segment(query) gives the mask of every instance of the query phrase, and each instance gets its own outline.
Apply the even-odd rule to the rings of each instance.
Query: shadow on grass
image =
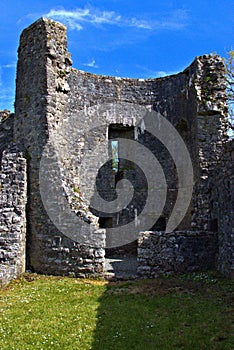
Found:
[[[126,350],[133,349],[140,350],[145,349],[149,350],[186,349],[213,349],[228,350],[233,348],[230,329],[231,319],[227,315],[227,302],[212,292],[211,294],[210,287],[205,286],[201,291],[198,282],[190,284],[186,282],[181,284],[172,280],[168,281],[164,280],[152,281],[125,282],[115,284],[111,283],[107,286],[106,290],[99,300],[99,307],[97,315],[97,321],[92,350]]]

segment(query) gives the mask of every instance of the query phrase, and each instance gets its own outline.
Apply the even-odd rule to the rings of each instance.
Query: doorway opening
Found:
[[[120,151],[122,146],[121,139],[129,139],[134,140],[135,133],[134,130],[134,126],[128,126],[121,124],[110,124],[108,129],[109,153],[111,160],[110,167],[111,165],[110,178],[111,186],[115,189],[118,182],[123,179],[128,179],[134,186],[135,172],[135,168],[134,163],[120,157]],[[106,248],[106,272],[112,274],[116,277],[128,277],[136,275],[137,265],[137,242],[135,241],[121,246],[110,248]],[[121,226],[125,229],[124,225],[133,220],[132,219],[133,203],[120,212],[114,214],[110,217],[99,217],[99,223],[100,227],[106,228],[106,234],[108,238],[108,231],[109,229]]]

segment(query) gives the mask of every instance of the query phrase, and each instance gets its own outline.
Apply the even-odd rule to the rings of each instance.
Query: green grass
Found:
[[[103,281],[81,280],[77,279],[40,276],[33,274],[28,274],[14,282],[7,288],[0,291],[0,349],[14,349],[25,350],[29,349],[92,350],[142,350],[193,349],[198,350],[211,349],[230,350],[234,348],[231,325],[233,320],[233,308],[231,304],[233,297],[233,285],[230,281],[208,274],[192,274],[178,277],[130,282],[107,283]]]

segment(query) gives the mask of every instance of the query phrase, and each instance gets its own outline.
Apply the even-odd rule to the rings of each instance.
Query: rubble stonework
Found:
[[[120,136],[141,144],[149,149],[158,160],[164,170],[167,186],[167,199],[160,219],[168,223],[178,192],[178,177],[172,157],[165,146],[144,128],[144,115],[150,110],[165,117],[178,131],[186,144],[192,160],[194,175],[194,189],[190,205],[184,218],[172,234],[161,233],[141,233],[138,242],[139,275],[153,276],[159,273],[176,271],[181,272],[217,267],[228,276],[232,276],[233,262],[231,255],[232,245],[232,211],[233,197],[230,185],[223,181],[225,172],[232,173],[231,151],[227,141],[227,116],[225,71],[222,59],[216,55],[207,55],[196,57],[193,63],[181,73],[163,78],[153,79],[134,79],[100,76],[74,69],[67,47],[66,27],[61,24],[43,17],[22,32],[18,54],[15,114],[3,119],[0,125],[0,153],[13,138],[24,151],[27,162],[27,240],[26,244],[27,268],[36,272],[62,275],[89,276],[103,275],[105,267],[105,241],[108,245],[109,226],[123,225],[136,219],[136,213],[141,212],[147,199],[147,186],[143,170],[125,161],[120,161],[118,174],[113,173],[111,161],[100,168],[100,157],[95,154],[97,147],[107,159],[109,152],[109,139]],[[128,179],[136,190],[132,200],[121,213],[107,214],[92,207],[94,180],[102,197],[107,201],[115,200],[115,184],[122,178]],[[59,223],[59,205],[53,196],[59,186],[71,212],[81,220],[76,231],[84,236],[91,234],[94,241],[88,245],[77,242],[64,233],[70,227],[65,218]],[[47,198],[57,224],[53,220],[43,204],[40,188],[41,181],[40,172],[42,159],[51,166],[44,175],[51,185],[48,189]],[[161,231],[160,222],[155,222],[150,231]],[[3,223],[5,232],[9,231],[7,225]],[[21,192],[15,195],[21,200]],[[2,164],[2,178],[5,171]],[[24,238],[24,228],[21,233]]]
[[[224,145],[218,166],[213,172],[210,185],[211,191],[210,200],[212,209],[211,211],[212,221],[216,226],[215,228],[218,233],[219,241],[218,269],[226,275],[232,278],[234,277],[234,234],[233,230],[234,224],[234,173],[233,169],[234,159],[234,139]]]
[[[217,268],[218,244],[218,238],[217,233],[198,231],[176,231],[170,234],[161,232],[144,232],[140,233],[138,241],[138,253],[137,257],[138,263],[138,272],[139,277],[154,278],[162,274],[181,273],[212,269]]]
[[[1,163],[0,182],[0,285],[8,283],[11,279],[15,278],[25,271],[25,266],[26,252],[25,248],[26,240],[26,202],[27,198],[26,185],[26,160],[16,144],[9,144],[3,152]]]

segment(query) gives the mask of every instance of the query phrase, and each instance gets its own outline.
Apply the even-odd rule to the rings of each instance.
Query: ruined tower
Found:
[[[232,233],[233,207],[231,157],[233,144],[227,141],[227,117],[225,72],[222,59],[214,54],[196,57],[193,63],[181,73],[163,78],[153,79],[130,79],[95,75],[74,69],[67,48],[66,28],[60,23],[42,17],[22,32],[18,53],[16,99],[12,141],[16,142],[27,162],[27,202],[23,216],[26,244],[26,261],[28,268],[40,273],[85,275],[101,275],[104,271],[105,255],[114,251],[125,254],[134,247],[138,260],[138,275],[153,277],[160,273],[174,271],[181,272],[207,268],[218,268],[228,275],[232,276]],[[160,136],[160,120],[165,120],[182,138],[191,160],[193,174],[192,183],[192,195],[185,212],[171,233],[165,230],[173,215],[179,217],[181,211],[173,212],[177,202],[182,203],[186,188],[180,188],[180,183],[186,184],[186,166],[178,171],[175,156],[180,161],[175,142],[176,134],[168,132],[166,139]],[[144,213],[149,192],[159,190],[156,185],[149,186],[145,168],[141,169],[144,157],[139,159],[138,147],[144,147],[157,159],[159,172],[151,172],[150,178],[155,178],[159,184],[164,172],[165,202],[160,208],[156,207]],[[127,191],[129,181],[133,187],[131,200],[116,212],[105,210],[105,206],[116,200],[119,192],[115,190],[121,182],[120,191]],[[120,157],[125,141],[130,146],[125,159]],[[5,250],[1,247],[3,265],[8,263]],[[121,244],[113,234],[117,229],[121,238]],[[0,236],[3,241],[8,233],[7,228]],[[131,226],[135,228],[132,236],[128,236]],[[2,151],[10,140],[6,139],[2,146]],[[152,128],[153,124],[158,131],[155,136]],[[107,202],[102,208],[97,206],[103,201]],[[224,180],[225,170],[231,175]],[[2,175],[3,187],[7,186]],[[2,202],[7,200],[1,197]]]

